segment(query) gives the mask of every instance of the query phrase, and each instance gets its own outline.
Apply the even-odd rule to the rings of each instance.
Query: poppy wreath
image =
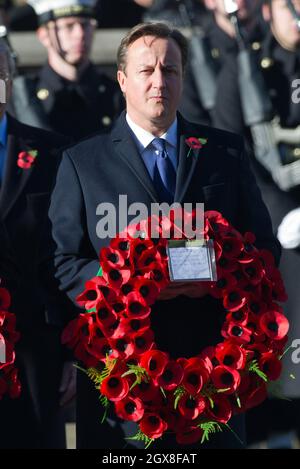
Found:
[[[154,333],[151,327],[151,308],[160,294],[170,283],[168,268],[166,231],[171,230],[170,240],[180,237],[176,216],[162,217],[158,220],[151,218],[127,229],[111,241],[109,246],[100,250],[100,270],[97,276],[86,282],[85,289],[77,298],[78,304],[87,310],[68,324],[63,333],[62,341],[74,350],[75,356],[85,365],[83,369],[93,381],[100,394],[101,403],[106,407],[113,405],[117,417],[138,423],[138,433],[131,439],[143,440],[147,448],[155,439],[162,437],[166,431],[174,433],[178,444],[202,443],[215,433],[230,427],[231,417],[259,404],[266,398],[268,384],[278,379],[281,373],[281,359],[287,339],[289,324],[278,302],[287,300],[282,280],[271,253],[255,248],[255,236],[249,232],[242,235],[217,212],[207,211],[204,220],[204,239],[213,240],[216,258],[217,282],[206,282],[210,294],[222,302],[224,309],[224,320],[221,331],[222,342],[199,351],[197,356],[171,359],[171,351],[160,350],[156,347]],[[149,228],[155,221],[159,238],[154,237]],[[189,217],[195,217],[195,211]]]
[[[19,339],[19,334],[16,330],[16,316],[8,311],[11,301],[10,294],[6,288],[1,287],[0,290],[0,400],[6,394],[8,394],[10,398],[15,398],[19,397],[21,390],[21,386],[18,377],[18,371],[15,365],[15,352],[14,350],[15,344]],[[6,357],[2,363],[3,358],[2,355]]]

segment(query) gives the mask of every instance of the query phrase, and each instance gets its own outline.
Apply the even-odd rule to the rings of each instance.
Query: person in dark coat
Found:
[[[60,336],[62,325],[62,313],[70,307],[63,298],[58,298],[57,294],[44,294],[39,281],[39,247],[43,241],[41,234],[46,218],[52,186],[59,161],[59,154],[55,151],[69,142],[65,137],[25,125],[12,118],[6,111],[7,102],[11,94],[13,63],[8,46],[4,40],[0,40],[0,68],[1,84],[5,83],[5,96],[1,95],[0,114],[0,179],[1,183],[0,196],[0,276],[3,284],[10,292],[12,301],[11,310],[16,316],[18,330],[21,336],[16,346],[16,366],[20,369],[21,393],[19,398],[13,400],[6,396],[0,401],[1,426],[0,431],[0,448],[65,448],[65,429],[60,403],[64,403],[72,398],[74,375],[71,358],[67,358],[60,343]],[[62,382],[65,393],[60,392]]]
[[[183,72],[186,61],[187,44],[180,32],[160,23],[138,25],[130,31],[122,41],[118,53],[118,78],[121,89],[126,98],[127,112],[122,113],[110,134],[96,136],[81,143],[64,152],[50,204],[49,222],[52,227],[51,242],[53,254],[48,261],[48,269],[53,272],[61,290],[76,303],[76,297],[84,288],[85,282],[96,275],[99,269],[98,255],[101,248],[109,243],[109,239],[103,239],[96,229],[99,218],[96,207],[103,202],[109,202],[116,210],[118,221],[119,196],[124,193],[128,198],[128,206],[137,201],[145,204],[149,211],[151,204],[167,201],[167,194],[176,202],[205,202],[205,210],[218,210],[240,231],[253,231],[257,238],[257,246],[271,249],[278,263],[280,254],[280,247],[273,235],[269,216],[247,162],[242,138],[233,134],[187,122],[177,111],[182,89]],[[220,316],[217,302],[198,290],[191,292],[191,284],[179,288],[169,287],[153,308],[153,325],[155,340],[159,347],[170,352],[171,356],[191,356],[207,345],[216,343],[220,338]],[[134,423],[122,423],[111,414],[102,427],[100,423],[102,411],[97,392],[84,374],[79,376],[77,408],[77,448],[121,448],[127,446],[124,437],[133,436],[136,427]],[[164,190],[153,175],[153,161],[156,156],[153,140],[158,137],[165,140],[169,161],[172,165],[176,182],[175,191],[164,186]],[[207,139],[207,144],[202,148],[198,158],[187,158],[189,148],[184,141],[191,136],[200,136]],[[239,447],[239,443],[230,432],[225,432],[211,444],[215,447]],[[243,416],[234,418],[233,427],[243,440]],[[176,442],[164,440],[154,443],[153,448],[176,448]],[[206,315],[201,315],[201,327],[197,327],[197,319],[187,322],[187,315],[192,319],[202,309]],[[139,446],[140,442],[131,442],[127,447]],[[182,311],[186,312],[183,319]]]
[[[283,165],[292,165],[299,160],[300,148],[298,135],[300,123],[300,109],[297,98],[299,91],[297,86],[300,70],[300,32],[296,20],[286,1],[263,1],[262,12],[265,20],[269,25],[268,32],[261,44],[261,48],[256,52],[257,68],[260,72],[272,104],[272,109],[268,122],[276,121],[280,132],[296,132],[295,142],[291,144],[285,141],[275,142],[275,146],[279,151],[280,157]],[[279,402],[275,400],[268,401],[265,406],[265,415],[260,414],[260,409],[254,409],[250,413],[253,438],[266,438],[273,430],[296,429],[300,435],[299,422],[300,407],[299,382],[300,377],[297,364],[292,361],[290,352],[284,360],[284,368],[281,394],[296,400],[292,405],[285,401]],[[249,136],[250,128],[246,127],[244,117],[238,85],[238,71],[236,61],[232,60],[227,62],[221,74],[220,80],[222,85],[217,97],[214,125],[220,128]],[[284,217],[293,210],[299,207],[300,201],[300,186],[296,185],[289,190],[284,190],[274,181],[271,173],[256,159],[252,157],[252,165],[265,202],[270,212],[274,228],[276,232]],[[284,249],[281,262],[281,269],[288,296],[285,312],[290,322],[289,343],[298,338],[300,333],[299,310],[299,287],[295,279],[300,267],[300,260],[299,251],[295,249]],[[295,2],[298,19],[300,18],[300,11],[299,2]],[[264,427],[260,427],[256,424],[260,418],[265,422]],[[253,142],[250,137],[248,145],[252,146]],[[294,92],[296,99],[292,98]],[[261,430],[258,435],[257,428]]]
[[[75,141],[99,131],[108,131],[122,108],[122,97],[116,82],[98,69],[90,60],[90,56],[93,38],[97,23],[95,16],[95,0],[73,0],[49,1],[33,0],[29,2],[36,11],[39,23],[37,34],[39,40],[46,49],[48,58],[47,62],[35,76],[20,76],[15,79],[14,88],[10,109],[14,116],[22,122],[66,135],[72,137]]]

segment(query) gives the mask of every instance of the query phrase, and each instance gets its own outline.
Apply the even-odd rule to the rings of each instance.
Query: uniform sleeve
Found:
[[[86,217],[83,194],[78,176],[74,165],[67,151],[65,151],[58,172],[55,186],[51,197],[51,201],[48,215],[47,238],[47,251],[44,255],[44,265],[46,265],[47,274],[52,280],[61,291],[65,292],[72,301],[76,304],[76,298],[79,293],[83,291],[85,282],[96,275],[99,269],[99,264],[97,260],[97,255],[91,244],[87,234]]]

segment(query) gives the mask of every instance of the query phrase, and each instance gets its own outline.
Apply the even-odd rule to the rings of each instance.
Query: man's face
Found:
[[[7,61],[6,54],[0,51],[0,78],[1,82],[0,84],[1,88],[0,93],[1,93],[0,106],[0,120],[1,120],[4,114],[9,100],[11,95],[11,89],[12,85],[10,76],[8,63]]]
[[[66,18],[60,18],[53,22],[47,24],[48,29],[49,45],[53,47],[59,53],[59,45],[64,54],[64,60],[72,65],[76,65],[88,59],[90,54],[94,32],[96,25],[95,20],[81,17],[70,17]],[[57,32],[57,37],[55,33],[55,28]]]
[[[271,20],[272,29],[275,36],[283,46],[284,46],[288,49],[293,49],[297,48],[300,44],[300,33],[298,29],[295,21],[287,5],[285,0],[273,0],[271,6],[271,11],[268,5],[265,7],[264,14],[265,19]],[[293,0],[294,5],[297,12],[300,13],[300,0]]]
[[[133,43],[129,47],[127,55],[127,63],[125,71],[118,71],[118,80],[122,91],[126,97],[127,112],[134,122],[149,131],[153,126],[166,130],[171,124],[175,118],[178,105],[181,97],[183,76],[181,51],[176,43],[173,39],[156,38],[151,36],[146,36],[138,39]]]

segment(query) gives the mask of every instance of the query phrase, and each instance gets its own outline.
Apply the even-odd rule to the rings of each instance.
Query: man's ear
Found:
[[[122,92],[125,93],[126,91],[126,83],[127,79],[126,75],[123,71],[119,70],[118,69],[117,75],[117,79]]]
[[[264,3],[262,7],[262,12],[263,18],[266,22],[270,22],[271,20],[271,12],[270,5],[265,3]]]
[[[44,26],[41,26],[37,29],[36,34],[40,42],[45,48],[49,48],[50,44],[51,46],[48,29]]]

